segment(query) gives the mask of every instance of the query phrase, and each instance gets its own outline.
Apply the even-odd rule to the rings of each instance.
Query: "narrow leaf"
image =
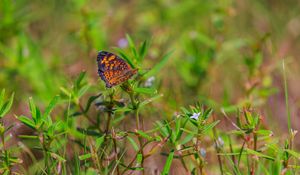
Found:
[[[162,94],[159,94],[155,96],[142,102],[141,102],[139,106],[141,107],[146,105],[159,98],[163,96]]]
[[[163,169],[162,174],[165,175],[169,174],[169,172],[172,162],[174,154],[174,150],[172,150],[169,155],[167,159],[166,163]]]
[[[80,87],[81,83],[84,78],[86,74],[86,72],[81,72],[78,77],[75,81],[75,87],[78,88]]]
[[[91,96],[88,100],[87,104],[86,104],[84,112],[86,113],[86,111],[87,113],[92,103],[93,102],[99,97],[102,95],[101,93],[95,96]]]
[[[44,118],[48,117],[55,106],[59,100],[59,96],[55,96],[51,101],[47,107],[43,116]]]
[[[291,155],[298,159],[300,159],[300,153],[294,151],[289,149],[285,149],[286,153],[287,152]]]
[[[138,145],[136,143],[131,137],[127,137],[127,138],[133,147],[135,151],[138,151],[139,149]]]
[[[137,58],[138,57],[136,47],[131,37],[129,36],[131,35],[126,34],[126,38],[128,42],[130,48],[135,58]]]
[[[10,98],[8,102],[5,103],[2,107],[0,111],[0,118],[1,118],[8,113],[11,108],[12,104],[13,104],[14,94],[15,93],[13,93]]]
[[[96,149],[98,149],[102,144],[104,140],[105,135],[104,137],[104,135],[96,139]]]
[[[148,140],[152,140],[152,137],[150,136],[144,132],[143,131],[137,130],[136,133],[137,133],[142,137]]]
[[[5,90],[4,88],[1,92],[0,97],[0,109],[1,109],[4,102]]]
[[[87,153],[89,154],[86,154],[79,156],[79,160],[84,160],[88,159],[92,157],[91,153]]]
[[[160,71],[167,62],[173,52],[170,52],[165,55],[163,57],[159,63],[154,66],[151,70],[144,75],[145,78],[149,78],[149,77],[154,75]]]
[[[245,151],[250,154],[257,155],[259,157],[265,158],[270,160],[274,160],[276,159],[270,156],[265,155],[259,152],[246,148],[245,147]]]
[[[20,116],[16,118],[18,118],[18,120],[19,120],[24,124],[33,129],[35,129],[35,125],[34,121],[31,120],[25,116]]]
[[[52,157],[57,160],[61,162],[65,162],[66,160],[64,158],[57,154],[52,152],[50,152],[51,157]]]
[[[157,92],[157,90],[153,88],[141,88],[138,87],[134,88],[134,91],[138,93],[147,94],[156,94]]]
[[[148,47],[148,43],[146,39],[142,44],[142,45],[139,50],[139,58],[140,60],[138,61],[142,62],[147,52]]]

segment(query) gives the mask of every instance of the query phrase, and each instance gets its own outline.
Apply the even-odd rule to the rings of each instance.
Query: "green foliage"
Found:
[[[1,92],[0,99],[0,118],[4,117],[9,111],[12,106],[14,97],[14,92],[9,99],[10,100],[5,101],[5,92],[4,88]]]
[[[18,0],[19,1],[2,0],[0,6],[0,174],[166,174],[265,174],[299,174],[299,166],[300,156],[296,134],[295,110],[298,105],[292,81],[297,78],[299,65],[291,55],[297,51],[298,23],[297,19],[299,8],[295,3],[278,1],[274,2],[246,1],[240,2],[219,0],[215,1],[132,1],[125,3],[118,1],[93,1],[75,0],[71,2],[56,0],[46,2]],[[114,51],[133,68],[137,70],[137,74],[119,85],[108,89],[97,75],[96,55],[99,50]],[[281,66],[277,58],[290,52]],[[278,127],[287,124],[288,133]],[[285,101],[279,98],[284,94]],[[286,111],[280,108],[285,105]]]

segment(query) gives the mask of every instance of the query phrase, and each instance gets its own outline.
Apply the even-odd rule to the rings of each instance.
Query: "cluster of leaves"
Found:
[[[170,54],[166,54],[149,72],[142,69],[143,59],[147,53],[149,45],[147,41],[143,42],[138,50],[131,38],[127,36],[129,50],[116,49],[132,66],[139,69],[138,75],[119,86],[101,91],[87,81],[85,72],[82,72],[70,87],[60,87],[61,94],[54,97],[44,109],[37,106],[33,99],[29,98],[30,115],[16,115],[17,119],[32,130],[32,134],[18,135],[20,148],[5,146],[10,137],[6,134],[14,125],[5,126],[1,122],[1,173],[8,174],[13,172],[13,168],[17,165],[22,167],[22,160],[29,159],[28,157],[20,157],[21,153],[29,154],[30,159],[33,163],[29,169],[21,171],[22,173],[63,174],[79,174],[83,171],[87,174],[122,174],[138,172],[149,173],[149,168],[144,161],[152,157],[159,156],[166,157],[164,167],[158,171],[162,174],[170,173],[173,162],[179,160],[185,172],[193,174],[204,174],[207,170],[208,156],[217,157],[220,174],[242,174],[246,173],[253,174],[276,174],[285,173],[294,174],[298,172],[297,160],[300,156],[293,148],[293,143],[296,132],[291,132],[283,147],[272,137],[273,133],[262,125],[262,116],[256,113],[249,107],[244,107],[242,111],[237,113],[235,123],[224,111],[223,116],[236,128],[228,133],[216,128],[220,121],[216,119],[216,115],[213,110],[197,104],[188,109],[184,108],[168,120],[157,120],[151,129],[146,130],[144,124],[145,109],[155,100],[161,97],[157,92],[155,83],[145,84],[151,77],[156,75],[169,58]],[[14,95],[5,101],[5,92],[3,89],[0,100],[0,114],[1,118],[7,114],[12,106]],[[135,126],[127,123],[135,118]],[[42,159],[37,158],[37,154],[43,154]],[[127,152],[134,152],[130,156]]]

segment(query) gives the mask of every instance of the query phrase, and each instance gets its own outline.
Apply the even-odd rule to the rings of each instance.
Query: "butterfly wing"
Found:
[[[98,66],[98,73],[102,80],[106,82],[106,87],[110,88],[111,87],[119,84],[127,80],[134,75],[138,71],[135,69],[133,70],[124,60],[120,58],[116,55],[115,54],[104,51],[100,51],[98,54],[97,58]]]

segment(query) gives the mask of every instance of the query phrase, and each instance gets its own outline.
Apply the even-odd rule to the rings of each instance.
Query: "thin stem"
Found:
[[[257,135],[254,131],[253,133],[253,137],[254,143],[253,148],[255,152],[257,149]],[[254,174],[255,174],[255,171],[256,163],[254,159],[252,159],[252,168],[251,173]]]
[[[117,146],[116,142],[114,129],[112,127],[112,132],[113,138],[112,136],[113,139],[114,151],[116,164],[117,172],[118,175],[120,174],[120,172],[118,164],[118,159]]]
[[[108,135],[109,128],[111,119],[112,117],[111,116],[111,112],[108,112],[108,117],[107,121],[106,126],[105,134]]]
[[[134,96],[134,92],[130,84],[129,83],[125,83],[120,87],[129,95],[132,105],[135,116],[136,122],[136,129],[138,130],[142,130],[142,128],[140,126],[139,110],[139,106],[137,102],[135,100]],[[144,157],[143,144],[143,140],[139,135],[138,138],[140,149],[138,153],[136,154],[141,153],[142,155],[141,166],[143,169],[144,165]],[[142,171],[142,174],[144,174],[144,168]]]
[[[285,67],[285,63],[284,59],[282,64],[283,68],[283,71],[284,85],[285,101],[286,109],[288,120],[288,128],[289,132],[288,130],[289,133],[292,132],[291,123],[291,114],[289,108],[289,104],[288,100],[289,102],[288,93],[288,88],[286,74]]]
[[[48,162],[49,157],[48,153],[48,149],[45,137],[46,136],[42,133],[40,131],[40,134],[42,134],[42,145],[43,149],[45,156],[44,154],[45,158],[45,165],[46,171],[49,175],[50,173],[50,168]]]
[[[139,131],[141,129],[140,126],[140,119],[138,113],[138,109],[135,109],[135,113],[136,123],[136,127]]]
[[[217,140],[218,136],[215,126],[213,129],[214,141],[216,146],[215,147],[217,153],[217,157],[220,171],[221,175],[222,175],[224,174],[223,169],[221,157],[219,154],[221,152],[219,147],[218,146]],[[216,121],[215,115],[213,115],[213,120]]]

